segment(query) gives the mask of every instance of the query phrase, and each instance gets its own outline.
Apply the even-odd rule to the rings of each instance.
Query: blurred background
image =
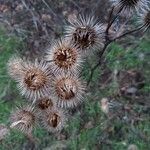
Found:
[[[91,82],[87,91],[84,104],[77,110],[73,112],[72,120],[69,121],[67,126],[60,134],[52,134],[41,128],[37,127],[34,131],[34,135],[36,138],[36,143],[34,143],[27,138],[21,133],[17,131],[11,131],[10,135],[6,137],[6,139],[0,143],[0,150],[6,150],[10,149],[15,150],[128,150],[150,150],[150,84],[149,80],[150,70],[150,37],[148,33],[144,34],[138,33],[111,44],[108,48],[103,64],[95,71]],[[14,54],[18,54],[29,59],[33,60],[44,56],[46,48],[50,46],[52,39],[57,39],[63,36],[64,31],[64,27],[68,24],[68,20],[74,16],[80,14],[86,14],[95,15],[102,23],[106,24],[107,18],[111,5],[109,1],[105,0],[51,0],[0,0],[0,84],[0,122],[9,126],[9,116],[11,111],[17,106],[23,104],[26,100],[20,96],[15,83],[8,75],[6,66],[9,58]],[[86,80],[88,80],[90,75],[89,73],[91,68],[97,63],[98,59],[96,54],[86,58],[81,76]],[[136,16],[129,23],[127,27],[130,29],[136,27]],[[109,115],[105,108],[105,105],[109,105]]]

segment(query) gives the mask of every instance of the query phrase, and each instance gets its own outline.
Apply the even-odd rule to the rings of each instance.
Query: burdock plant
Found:
[[[67,123],[68,118],[70,121],[69,111],[76,108],[83,103],[85,99],[86,87],[85,81],[83,81],[80,75],[82,68],[82,63],[86,57],[95,51],[99,50],[98,53],[98,57],[99,59],[96,65],[91,68],[87,85],[87,87],[93,78],[93,74],[97,67],[101,65],[103,61],[103,57],[108,47],[111,43],[128,35],[139,31],[144,32],[150,28],[150,10],[148,7],[148,0],[113,0],[113,5],[108,17],[108,23],[105,25],[96,20],[94,16],[85,16],[80,14],[76,18],[71,20],[68,26],[65,27],[65,36],[62,38],[57,40],[52,43],[50,48],[47,50],[46,55],[42,60],[29,61],[16,56],[11,58],[8,62],[8,72],[12,78],[16,81],[21,94],[27,99],[29,105],[18,108],[11,113],[10,120],[10,129],[16,129],[26,134],[32,135],[32,131],[37,124],[41,125],[42,127],[46,129],[50,132],[60,132],[64,128]],[[117,30],[112,31],[116,24],[116,20],[118,21],[121,13],[125,11],[133,12],[135,9],[140,17],[140,26],[134,29],[130,30],[125,29],[121,31],[122,24],[119,25]],[[0,141],[4,137],[6,132],[10,130],[1,125],[0,132]],[[104,106],[106,103],[104,100]]]
[[[46,59],[47,63],[49,64],[53,72],[53,73],[58,74],[62,72],[67,72],[76,73],[81,70],[80,69],[83,60],[82,60],[80,51],[79,50],[71,40],[64,39],[60,39],[60,40],[55,41],[50,49],[49,48],[47,52]]]
[[[66,26],[66,37],[71,41],[80,49],[81,53],[86,52],[92,51],[100,47],[102,43],[103,28],[101,23],[100,23],[92,16],[84,16],[80,15],[79,14],[78,19],[72,20],[70,20],[70,25]]]

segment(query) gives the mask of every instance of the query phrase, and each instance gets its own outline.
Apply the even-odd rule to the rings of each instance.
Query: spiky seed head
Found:
[[[26,74],[24,80],[25,85],[26,83],[27,88],[30,88],[28,89],[35,91],[33,90],[38,90],[42,87],[44,86],[47,81],[47,76],[44,75],[42,70],[39,68],[32,68],[30,69],[26,72]]]
[[[148,7],[148,0],[111,0],[113,1],[115,6],[119,8],[117,9],[123,9],[121,10],[129,13],[131,13],[135,10],[144,9]]]
[[[36,121],[35,113],[34,108],[33,108],[29,106],[25,106],[27,107],[18,108],[14,113],[13,111],[10,117],[11,125],[11,126],[9,127],[14,128],[21,131],[22,132],[27,133],[31,133],[34,125]]]
[[[63,47],[62,49],[58,49],[58,51],[54,53],[54,60],[55,64],[56,64],[61,68],[67,69],[75,63],[77,59],[77,51],[74,49],[67,48]]]
[[[56,91],[59,97],[62,99],[66,100],[66,101],[74,97],[75,97],[75,93],[76,93],[78,88],[75,80],[69,78],[65,78],[65,77],[59,80],[58,81],[56,84]]]
[[[120,3],[121,7],[130,8],[134,8],[138,5],[139,1],[142,1],[140,0],[119,0],[119,5]]]
[[[63,71],[68,72],[76,72],[80,70],[82,59],[81,61],[81,56],[78,50],[69,40],[65,39],[61,39],[57,41],[56,41],[48,51],[46,56],[46,60],[49,62],[52,69],[55,73],[59,73]]]
[[[96,19],[93,18],[95,17],[85,17],[80,15],[78,18],[80,19],[70,20],[70,25],[66,27],[66,37],[70,39],[81,51],[82,52],[87,52],[87,50],[94,50],[100,47],[103,41],[102,39],[103,35],[103,29],[101,24],[97,23]]]
[[[52,128],[56,128],[60,122],[60,116],[59,115],[55,113],[51,113],[50,115],[49,113],[48,122],[49,126],[54,127]]]
[[[10,132],[8,128],[3,124],[0,124],[0,141],[4,139],[5,139],[6,136],[10,134]]]
[[[78,76],[71,74],[62,74],[53,78],[52,83],[52,88],[51,90],[54,95],[54,96],[57,101],[58,106],[60,107],[64,107],[66,108],[71,107],[71,108],[75,107],[83,101],[83,96],[85,89],[85,83],[80,80],[80,78],[78,78]]]
[[[75,31],[73,35],[73,39],[77,45],[77,42],[81,48],[81,49],[85,49],[91,45],[95,44],[94,43],[94,39],[96,36],[96,34],[93,29],[91,29],[88,27],[78,27]]]
[[[24,72],[20,80],[18,80],[18,86],[22,94],[23,95],[24,95],[31,100],[36,100],[46,96],[50,94],[50,90],[49,89],[51,82],[51,78],[52,74],[50,70],[48,65],[44,62],[43,61],[39,62],[35,61],[35,63],[28,62],[25,66]]]
[[[68,114],[64,111],[59,108],[59,109],[55,107],[55,108],[47,110],[43,113],[41,115],[41,120],[42,126],[50,132],[57,132],[62,130],[65,125],[67,120],[68,120]]]
[[[24,70],[23,61],[24,63],[23,59],[19,58],[21,57],[14,56],[10,58],[7,64],[8,72],[11,77],[16,80],[21,77]]]
[[[48,97],[45,97],[37,101],[37,105],[40,110],[42,110],[51,109],[54,105],[54,103],[52,99]]]

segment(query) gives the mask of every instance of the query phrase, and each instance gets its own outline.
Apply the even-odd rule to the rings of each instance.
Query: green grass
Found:
[[[21,42],[17,37],[10,35],[6,35],[6,33],[4,29],[0,29],[0,70],[0,80],[1,78],[0,87],[0,123],[2,123],[8,125],[9,125],[9,116],[11,111],[14,107],[20,103],[20,98],[18,94],[17,96],[17,91],[15,82],[13,82],[7,73],[7,63],[9,58],[13,55],[17,53],[17,51],[21,46]],[[18,142],[22,141],[23,137],[22,134],[18,134],[17,132],[13,131],[9,134],[11,135],[5,139],[7,140],[3,142],[0,146],[0,148],[1,150],[12,149],[16,150],[19,149],[20,145],[19,146]]]
[[[96,147],[103,136],[103,132],[101,124],[106,121],[104,115],[100,110],[98,102],[103,97],[108,97],[115,93],[118,88],[116,84],[111,82],[105,89],[101,90],[97,90],[97,82],[101,73],[99,67],[94,73],[91,86],[93,87],[90,89],[92,96],[87,98],[88,100],[85,105],[84,110],[85,117],[86,119],[82,122],[88,122],[88,120],[94,120],[94,128],[87,130],[80,130],[75,137],[71,141],[70,145],[71,149],[98,149]],[[124,48],[117,44],[113,43],[109,48],[110,52],[108,53],[106,58],[107,62],[107,66],[110,70],[114,71],[114,69],[121,70],[136,69],[140,70],[143,74],[145,78],[145,87],[141,90],[143,93],[147,93],[150,91],[149,72],[150,74],[148,63],[149,59],[148,55],[150,46],[150,38],[144,38],[134,45],[127,48]],[[110,145],[105,143],[100,146],[102,150],[126,150],[129,144],[134,144],[138,146],[139,150],[146,150],[150,149],[149,140],[150,142],[150,128],[148,127],[150,124],[150,120],[147,115],[147,120],[138,124],[133,128],[135,128],[133,133],[131,126],[128,124],[124,124],[117,120],[116,122],[112,122],[112,127],[120,128],[121,132],[123,136],[118,137],[117,132],[113,133],[112,137],[109,138],[111,142]],[[94,56],[89,61],[85,63],[85,66],[83,72],[83,76],[84,74],[87,81],[89,77],[89,71],[88,67],[94,65],[95,61]],[[147,142],[141,138],[139,134],[143,134],[147,136]],[[140,58],[140,55],[144,55],[144,59]],[[135,46],[137,48],[132,48]],[[76,128],[81,128],[81,126],[79,127]],[[136,107],[136,105],[133,106]]]
[[[78,150],[82,149],[87,150],[96,150],[100,148],[102,150],[126,150],[129,144],[134,144],[138,146],[139,150],[146,150],[150,149],[148,142],[141,137],[141,133],[145,135],[147,140],[150,140],[150,120],[148,116],[146,121],[142,121],[132,128],[130,125],[124,123],[119,120],[115,120],[111,122],[110,127],[111,129],[108,136],[104,131],[105,125],[106,127],[107,118],[100,109],[99,102],[102,97],[109,97],[116,91],[117,85],[114,83],[109,84],[105,89],[98,89],[97,82],[102,71],[98,68],[95,72],[93,77],[91,86],[91,90],[86,99],[85,103],[79,112],[77,112],[73,118],[69,121],[67,126],[64,131],[67,135],[67,139],[60,141],[54,136],[43,129],[37,127],[34,131],[34,136],[39,139],[37,145],[38,149],[41,149],[58,145],[65,145],[68,150]],[[1,51],[0,60],[0,77],[1,81],[0,86],[0,123],[4,123],[9,126],[9,121],[8,119],[11,111],[15,106],[20,104],[24,100],[20,97],[16,88],[16,84],[11,80],[7,73],[6,65],[9,58],[14,54],[18,53],[18,49],[21,49],[22,45],[22,41],[17,38],[13,36],[7,35],[4,30],[0,30],[0,53]],[[106,57],[107,61],[107,65],[112,71],[117,68],[118,70],[137,69],[142,70],[144,74],[146,80],[146,84],[142,90],[142,91],[146,93],[150,90],[149,81],[148,56],[147,54],[149,50],[150,46],[150,42],[149,38],[144,38],[137,44],[136,48],[131,47],[131,46],[126,49],[117,44],[113,44],[108,48],[112,50]],[[7,138],[3,142],[0,146],[0,150],[5,150],[9,149],[18,150],[22,149],[22,145],[28,142],[24,135],[17,131],[13,130]],[[84,79],[88,80],[89,76],[89,67],[94,65],[96,62],[94,55],[84,64],[83,77]],[[84,125],[90,121],[94,124],[89,128],[84,128]],[[139,54],[145,55],[144,59],[139,59]],[[104,140],[109,138],[109,141]],[[140,109],[137,107],[137,111]]]
[[[21,45],[21,41],[15,37],[10,35],[6,35],[4,30],[1,29],[0,32],[0,55],[1,53],[0,58],[0,77],[1,81],[0,88],[0,97],[1,101],[6,95],[8,95],[12,94],[15,90],[15,85],[10,78],[7,73],[7,64],[8,60],[12,55],[16,54],[18,49],[19,49]],[[11,86],[11,91],[10,89]]]

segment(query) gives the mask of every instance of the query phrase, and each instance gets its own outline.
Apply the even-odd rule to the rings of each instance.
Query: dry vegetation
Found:
[[[80,2],[76,0],[60,0],[56,1],[46,0],[10,0],[1,0],[0,5],[0,51],[2,55],[0,57],[0,80],[1,78],[0,90],[0,149],[5,150],[9,149],[18,150],[22,149],[27,150],[53,150],[60,149],[79,150],[77,149],[94,150],[128,150],[150,150],[150,117],[149,119],[150,111],[149,57],[150,39],[148,30],[150,26],[149,15],[145,15],[146,11],[145,4],[146,0],[141,0],[140,6],[145,11],[138,16],[146,17],[137,22],[137,16],[133,17],[123,9],[127,1],[114,8],[104,0],[92,0],[88,1],[82,0]],[[92,30],[79,28],[75,26],[66,26],[71,22],[75,20],[78,14],[89,14],[96,17],[102,23],[91,26],[97,31],[97,36]],[[63,39],[59,40],[64,34],[66,27],[68,36],[74,44],[69,43]],[[131,3],[127,8],[130,13],[134,9],[135,3]],[[44,59],[46,54],[46,62],[33,61],[37,58]],[[72,39],[72,32],[75,27],[76,31]],[[16,111],[16,105],[22,108]],[[10,79],[9,75],[17,82],[16,83]],[[74,65],[77,61],[76,67],[70,67]],[[48,96],[52,94],[53,100]],[[23,94],[23,99],[18,93]],[[91,45],[96,41],[97,45]],[[92,49],[94,53],[88,52]],[[72,72],[69,75],[65,72]],[[124,14],[119,12],[124,10]],[[84,33],[89,38],[85,38]],[[69,55],[70,59],[65,59]],[[92,21],[87,19],[85,22]],[[58,41],[53,43],[56,38]],[[74,75],[76,72],[81,74]],[[84,26],[84,20],[81,24]],[[85,89],[85,80],[87,84]],[[19,90],[17,88],[18,84]]]

